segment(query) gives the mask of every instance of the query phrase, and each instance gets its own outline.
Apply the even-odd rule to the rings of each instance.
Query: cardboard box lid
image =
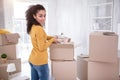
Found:
[[[7,34],[0,34],[0,45],[4,45],[13,43],[17,43],[18,42],[18,38],[20,38],[19,34],[17,33],[9,33]]]
[[[20,37],[18,33],[14,33],[10,34],[2,34],[5,35],[7,40],[9,41],[7,42],[15,42],[19,39],[17,38],[21,38]]]

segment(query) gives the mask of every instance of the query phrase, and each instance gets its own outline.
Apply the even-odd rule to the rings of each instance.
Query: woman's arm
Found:
[[[50,39],[55,37],[51,36],[47,36],[47,40],[51,40]]]
[[[36,39],[37,39],[37,45],[38,45],[38,47],[39,47],[40,51],[43,51],[46,50],[55,41],[55,38],[54,37],[51,37],[50,36],[49,37],[47,36],[47,38],[48,40],[45,39],[46,34],[45,34],[44,29],[41,28],[39,28],[39,30],[37,30]],[[49,38],[49,39],[48,38]]]

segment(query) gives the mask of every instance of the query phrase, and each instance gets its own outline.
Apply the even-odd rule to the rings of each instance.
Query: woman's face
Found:
[[[34,14],[33,16],[35,20],[36,18],[36,22],[37,20],[39,24],[40,23],[43,27],[45,25],[46,15],[46,11],[44,10],[38,10],[35,16]]]

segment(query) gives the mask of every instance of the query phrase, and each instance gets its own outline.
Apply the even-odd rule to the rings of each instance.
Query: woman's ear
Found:
[[[33,13],[33,18],[36,19],[36,17]]]

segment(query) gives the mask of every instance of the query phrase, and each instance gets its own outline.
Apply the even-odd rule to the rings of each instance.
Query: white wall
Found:
[[[114,23],[113,28],[116,33],[117,32],[118,35],[120,36],[120,5],[120,0],[114,0],[115,5],[114,6],[114,16],[113,25]],[[119,53],[118,51],[119,54],[119,58],[120,56],[120,37],[119,36],[118,45]]]
[[[48,33],[49,35],[53,35],[58,34],[58,30],[57,21],[56,12],[57,8],[55,7],[57,7],[57,3],[55,2],[58,0],[48,0]]]
[[[118,23],[120,23],[120,0],[114,0],[114,14],[113,18],[114,16],[113,21],[113,31],[115,32],[119,31],[117,30],[120,29],[118,26]],[[120,35],[120,34],[119,33],[119,35]]]
[[[0,0],[0,28],[4,28],[4,9],[3,0]]]
[[[13,20],[12,22],[13,18],[12,20],[13,14],[13,0],[0,0],[0,28],[4,28],[11,29],[11,28],[13,25]]]
[[[4,1],[3,5],[4,3],[4,20],[5,24],[4,27],[9,30],[12,31],[13,23],[13,14],[14,16],[13,11],[14,11],[13,8],[13,0],[2,0]]]

